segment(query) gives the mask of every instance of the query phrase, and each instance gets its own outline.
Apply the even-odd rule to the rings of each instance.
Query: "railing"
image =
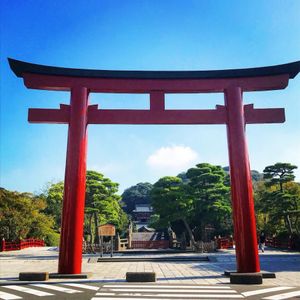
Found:
[[[165,249],[169,248],[169,241],[167,240],[156,240],[152,241],[132,241],[132,248],[135,249]]]
[[[281,240],[275,237],[273,238],[266,238],[266,243],[265,241],[266,246],[276,248],[283,249],[296,250],[297,248],[295,240],[294,240],[291,238],[285,240]],[[216,240],[217,244],[217,249],[224,249],[233,248],[234,242],[232,238],[219,238]]]
[[[101,249],[101,244],[96,243],[84,242],[82,246],[82,253],[86,254],[90,253],[94,253],[94,254],[98,252],[100,253]],[[103,253],[109,253],[111,252],[111,248],[112,246],[111,242],[104,242],[103,245]],[[114,249],[115,251],[115,246]]]
[[[215,241],[208,242],[198,241],[197,240],[195,250],[196,252],[205,253],[215,252],[216,250],[216,245]]]
[[[215,241],[217,241],[217,249],[224,249],[233,248],[234,242],[232,238],[219,238]]]
[[[1,245],[1,251],[9,251],[20,250],[25,248],[34,247],[44,247],[45,245],[44,241],[39,239],[29,239],[21,240],[17,242],[6,242],[5,239],[3,239]]]
[[[295,244],[295,241],[290,238],[287,240],[279,240],[279,239],[275,237],[273,238],[266,238],[266,246],[273,247],[273,248],[288,249],[293,250],[297,248]]]

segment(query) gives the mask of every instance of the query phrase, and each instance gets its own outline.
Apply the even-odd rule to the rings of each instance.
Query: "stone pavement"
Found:
[[[189,284],[228,284],[230,280],[222,275],[225,270],[235,270],[235,255],[234,250],[223,250],[216,253],[202,254],[211,258],[211,262],[142,262],[113,262],[91,263],[87,262],[89,258],[98,255],[84,255],[83,262],[83,272],[92,272],[93,276],[87,281],[110,282],[124,282],[126,272],[139,271],[152,271],[156,272],[158,283]],[[18,276],[19,272],[46,272],[57,273],[58,253],[57,248],[49,247],[42,248],[29,248],[18,251],[4,252],[0,252],[0,284],[4,284],[19,277]],[[277,286],[281,285],[294,286],[300,286],[300,253],[287,252],[269,249],[266,249],[265,253],[260,254],[261,267],[262,271],[270,271],[276,273],[276,279],[264,279],[263,285],[270,286]],[[202,255],[197,253],[183,253],[175,256],[192,257],[197,257]],[[123,254],[115,254],[117,256],[128,257]],[[49,281],[61,281],[56,279],[52,279]],[[174,254],[167,254],[166,256],[174,256]],[[138,257],[145,257],[145,255],[141,255]]]

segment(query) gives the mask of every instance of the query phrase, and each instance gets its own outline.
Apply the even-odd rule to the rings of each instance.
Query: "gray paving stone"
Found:
[[[88,259],[97,256],[93,255],[84,255],[82,267],[84,272],[93,272],[92,279],[97,280],[120,281],[125,279],[126,272],[156,272],[158,282],[180,283],[191,284],[195,283],[200,284],[218,284],[229,283],[229,279],[222,276],[225,269],[235,270],[235,254],[234,250],[225,250],[210,255],[214,258],[213,262],[189,262],[187,261],[178,263],[174,262],[137,262],[124,262],[88,263]],[[46,272],[53,273],[57,272],[58,258],[58,254],[57,249],[46,247],[41,248],[29,248],[18,251],[6,252],[0,252],[0,282],[4,283],[13,278],[17,278],[20,272]],[[276,272],[277,279],[265,279],[263,285],[287,285],[300,286],[300,253],[292,253],[268,249],[267,248],[265,253],[260,255],[260,262],[262,271]],[[196,257],[200,255],[199,253],[184,253],[175,255]]]

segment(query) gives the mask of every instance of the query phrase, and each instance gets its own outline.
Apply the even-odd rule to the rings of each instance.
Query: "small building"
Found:
[[[153,213],[153,211],[152,207],[148,204],[136,204],[135,208],[132,212],[132,218],[135,224],[140,224],[147,225],[149,222],[150,218]]]

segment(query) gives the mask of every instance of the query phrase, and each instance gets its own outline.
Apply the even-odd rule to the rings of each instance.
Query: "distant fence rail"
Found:
[[[26,239],[15,242],[8,242],[3,239],[1,243],[1,247],[0,250],[3,251],[9,251],[20,250],[25,248],[34,247],[44,247],[45,245],[44,241],[39,239],[35,239],[31,238],[33,239]]]
[[[167,240],[155,240],[151,241],[132,241],[132,248],[135,249],[165,249],[169,248],[169,241]]]
[[[218,238],[216,239],[217,245],[217,249],[224,249],[233,248],[234,242],[232,238]]]
[[[274,248],[284,249],[295,250],[299,249],[299,244],[297,248],[297,243],[295,239],[289,238],[284,240],[274,237],[272,238],[266,238],[266,246],[268,246]]]
[[[272,237],[274,238],[266,238],[266,243],[265,241],[266,246],[274,248],[282,249],[295,250],[299,250],[299,242],[298,245],[296,239],[291,238],[285,239],[280,239],[276,237]],[[218,238],[216,239],[217,249],[224,249],[233,248],[234,244],[234,242],[232,238],[225,238],[221,237],[223,238]]]
[[[95,253],[99,252],[100,254],[101,248],[101,244],[96,243],[84,242],[82,248],[82,253],[86,254],[89,253]],[[112,246],[111,242],[104,242],[103,245],[103,253],[109,253],[111,252],[111,248]],[[114,249],[115,251],[115,248],[113,244]]]
[[[197,252],[204,253],[208,253],[215,252],[216,250],[216,245],[215,241],[208,242],[198,241],[196,243],[195,251]]]

